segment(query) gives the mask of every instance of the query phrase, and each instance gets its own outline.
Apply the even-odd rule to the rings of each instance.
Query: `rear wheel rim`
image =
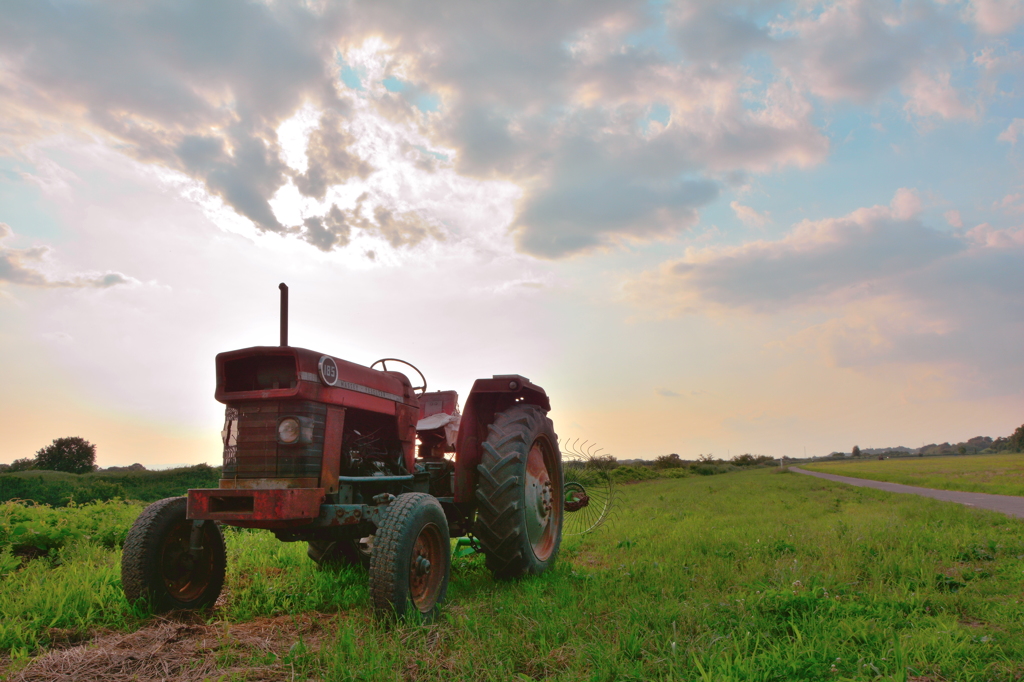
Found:
[[[214,575],[215,555],[207,532],[203,531],[203,549],[194,552],[190,550],[190,542],[192,522],[186,520],[175,524],[165,537],[161,547],[160,575],[169,596],[180,602],[187,603],[201,597],[210,586]]]
[[[545,439],[539,438],[533,443],[527,458],[525,496],[526,528],[532,550],[538,560],[545,561],[550,558],[554,550],[560,524],[563,503],[555,451]]]
[[[429,613],[437,603],[444,576],[444,563],[446,549],[442,540],[442,533],[436,524],[430,523],[422,528],[414,544],[410,559],[409,584],[411,599],[418,610],[423,613]]]

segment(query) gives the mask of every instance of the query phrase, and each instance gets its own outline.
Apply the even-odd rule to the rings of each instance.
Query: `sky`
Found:
[[[0,463],[29,456],[58,437],[78,435],[96,444],[98,465],[220,463],[224,406],[214,401],[214,355],[225,350],[278,343],[278,282],[290,286],[290,343],[366,365],[381,357],[405,358],[424,371],[431,389],[456,389],[464,399],[475,378],[520,373],[548,390],[557,434],[621,458],[756,454],[788,457],[1009,435],[1024,417],[1024,1],[645,1],[365,2],[8,0],[0,8],[0,450]]]

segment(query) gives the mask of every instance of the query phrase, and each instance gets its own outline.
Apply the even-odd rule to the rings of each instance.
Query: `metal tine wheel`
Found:
[[[609,470],[601,467],[602,448],[588,441],[565,439],[560,443],[563,465],[565,512],[562,532],[564,536],[584,535],[598,529],[608,518],[614,505],[615,489]]]

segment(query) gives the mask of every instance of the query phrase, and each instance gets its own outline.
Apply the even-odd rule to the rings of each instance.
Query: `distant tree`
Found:
[[[614,456],[609,454],[596,457],[590,460],[589,464],[593,467],[602,470],[609,470],[617,468],[619,465],[618,461]]]
[[[860,457],[861,455],[861,451],[859,447],[860,446],[855,445],[852,449],[851,454],[852,457]]]
[[[79,474],[95,470],[95,446],[87,441],[80,437],[66,437],[56,439],[48,446],[40,449],[36,454],[36,468]]]
[[[32,470],[37,468],[37,461],[33,458],[23,458],[14,460],[7,468],[6,471],[13,472]]]
[[[654,465],[656,469],[682,468],[684,464],[678,454],[674,453],[668,455],[660,456],[655,459]]]
[[[967,449],[964,445],[960,445],[957,450],[958,454],[963,455],[967,454]]]
[[[1022,425],[1015,430],[1015,432],[1009,437],[1008,441],[1010,449],[1016,452],[1021,452],[1024,448],[1024,425]]]

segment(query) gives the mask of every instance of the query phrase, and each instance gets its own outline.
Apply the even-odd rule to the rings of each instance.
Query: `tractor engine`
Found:
[[[223,475],[219,488],[224,491],[291,489],[298,491],[317,490],[329,496],[342,492],[340,481],[347,477],[381,477],[408,476],[415,473],[416,422],[420,404],[408,379],[401,373],[368,368],[302,348],[281,346],[250,348],[218,354],[216,399],[226,405],[223,437]],[[241,491],[210,496],[208,512],[242,510],[256,495],[247,498]],[[251,521],[267,521],[255,514]],[[369,500],[344,500],[359,503]]]

